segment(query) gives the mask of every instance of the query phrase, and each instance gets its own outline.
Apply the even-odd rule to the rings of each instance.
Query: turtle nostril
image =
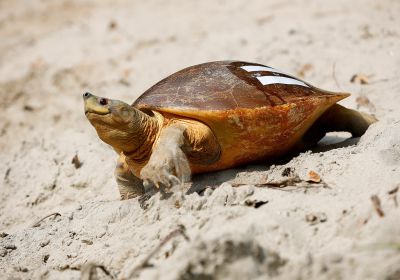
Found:
[[[91,94],[88,92],[87,92],[83,94],[83,97],[89,97]]]
[[[99,102],[101,105],[107,105],[108,102],[107,99],[103,98],[101,98]]]

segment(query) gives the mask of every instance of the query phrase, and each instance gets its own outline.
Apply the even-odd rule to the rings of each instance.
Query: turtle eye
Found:
[[[102,97],[99,101],[100,104],[103,105],[107,105],[108,102],[107,99],[103,98]]]

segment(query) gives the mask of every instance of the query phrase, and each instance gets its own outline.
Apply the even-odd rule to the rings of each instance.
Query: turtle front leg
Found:
[[[115,176],[118,186],[120,194],[122,200],[134,198],[144,194],[144,189],[143,185],[142,180],[133,175],[127,164],[125,160],[125,157],[122,153],[115,168]]]
[[[144,186],[152,184],[158,188],[163,186],[168,187],[181,184],[190,180],[191,172],[190,164],[209,164],[214,162],[219,158],[220,152],[220,148],[216,138],[209,128],[209,127],[199,122],[190,120],[176,120],[162,130],[148,162],[141,171],[140,175],[144,182]]]
[[[182,149],[185,141],[184,136],[185,127],[180,125],[171,125],[162,130],[157,143],[153,149],[152,154],[147,164],[141,170],[140,175],[144,182],[145,188],[151,184],[158,188],[163,187],[161,186],[169,187],[180,184],[189,180],[191,175],[191,172],[188,160]]]

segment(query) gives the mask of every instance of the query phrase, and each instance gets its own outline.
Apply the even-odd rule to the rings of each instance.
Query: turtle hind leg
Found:
[[[306,133],[303,138],[303,142],[309,146],[315,145],[329,132],[338,132],[342,131],[351,133],[352,137],[359,137],[363,135],[366,131],[370,125],[377,121],[377,120],[374,116],[344,107],[338,104],[335,104],[327,110],[311,127]]]
[[[117,165],[115,169],[115,176],[118,186],[121,198],[123,200],[134,198],[143,195],[145,191],[144,189],[142,180],[132,174],[125,160],[125,156],[121,155],[118,161]]]
[[[344,107],[338,104],[335,104],[330,108],[320,117],[319,121],[323,127],[322,129],[328,132],[346,131],[351,133],[353,137],[359,137],[363,135],[366,131],[370,125],[377,121],[377,120],[374,116]]]

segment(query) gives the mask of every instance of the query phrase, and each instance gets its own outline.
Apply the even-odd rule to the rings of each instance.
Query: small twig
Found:
[[[109,276],[110,279],[116,279],[103,265],[99,265],[92,263],[88,263],[84,265],[80,268],[81,274],[80,280],[90,280],[95,279],[92,277],[96,276],[96,269],[99,268],[105,275]]]
[[[303,181],[297,176],[294,177],[290,177],[280,180],[276,181],[264,182],[266,183],[257,184],[257,186],[262,187],[282,188],[285,187],[289,186],[293,186],[297,183]]]
[[[379,197],[377,195],[373,195],[372,197],[371,195],[371,199],[373,206],[379,217],[384,217],[384,213],[381,207],[381,203]]]
[[[53,216],[58,217],[56,216],[61,216],[61,214],[56,212],[57,213],[53,213],[46,216],[41,219],[33,224],[31,227],[38,227],[42,221],[49,217]]]
[[[297,175],[292,177],[284,178],[284,179],[276,181],[269,181],[257,183],[231,183],[232,187],[237,187],[245,185],[253,185],[256,187],[261,187],[274,189],[278,189],[282,191],[292,191],[301,187],[296,186],[296,184],[301,183],[308,183],[306,184],[311,185],[316,182],[313,182],[308,180],[304,180],[300,179]],[[326,188],[326,184],[321,181],[317,184],[322,184]],[[287,189],[287,187],[293,187],[293,189]]]
[[[291,177],[285,178],[281,180],[275,181],[270,181],[255,183],[251,183],[241,182],[239,183],[231,182],[232,187],[238,187],[246,185],[252,185],[256,187],[274,189],[282,191],[289,192],[295,191],[301,189],[308,190],[313,186],[325,188],[330,188],[324,181],[320,180],[318,183],[310,180],[303,180],[297,175]],[[299,185],[299,183],[305,183],[308,185]]]
[[[182,225],[178,225],[178,228],[173,231],[166,236],[159,244],[159,245],[152,250],[141,263],[137,266],[131,271],[126,279],[130,279],[136,275],[140,270],[149,266],[149,262],[152,257],[158,253],[161,249],[167,242],[175,237],[180,235],[183,236],[186,241],[190,240],[186,233],[186,228]]]
[[[399,186],[396,186],[396,187],[392,189],[389,191],[388,192],[389,195],[392,195],[397,193],[399,189]]]
[[[281,188],[289,186],[293,186],[296,182],[297,183],[301,182],[300,178],[297,176],[293,177],[291,177],[285,178],[281,180],[277,181],[268,181],[256,183],[237,183],[233,182],[230,184],[234,187],[236,187],[244,185],[253,185],[257,187],[277,188]]]
[[[395,207],[398,207],[397,193],[399,189],[399,186],[396,186],[395,188],[389,191],[388,192],[389,197],[391,197],[393,199]]]
[[[6,181],[8,180],[11,169],[12,168],[8,168],[5,173],[4,178],[3,180]]]

